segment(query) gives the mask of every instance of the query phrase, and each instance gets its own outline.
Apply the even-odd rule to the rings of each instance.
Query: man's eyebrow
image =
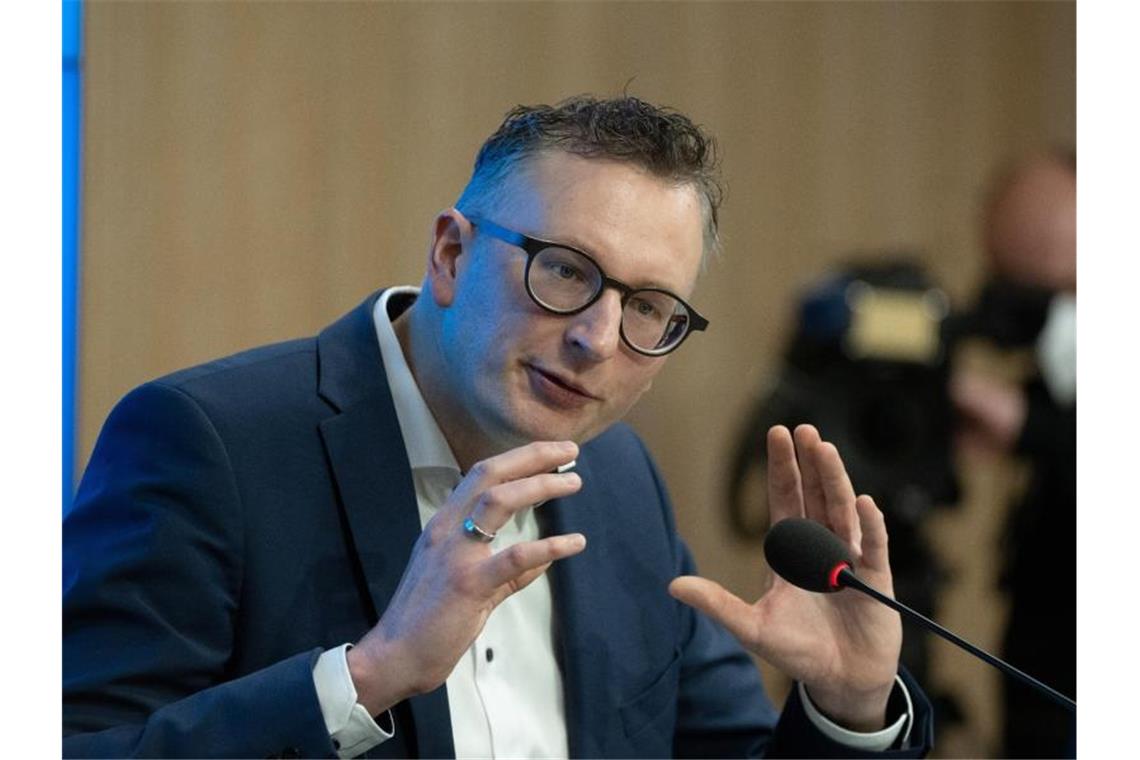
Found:
[[[586,253],[596,260],[597,256],[595,250],[578,239],[572,234],[541,234],[530,236],[543,241],[574,248]]]
[[[606,276],[612,277],[612,273],[604,266],[595,250],[578,239],[572,234],[531,235],[527,232],[527,236],[543,241],[576,249],[589,255],[598,265],[604,268]],[[639,282],[622,282],[635,290],[646,289],[653,289],[662,290],[679,298],[678,291],[666,284],[651,280],[646,280]]]

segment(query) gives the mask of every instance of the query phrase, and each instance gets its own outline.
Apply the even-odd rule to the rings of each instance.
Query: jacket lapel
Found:
[[[555,563],[549,571],[555,611],[555,630],[559,637],[557,650],[560,656],[570,757],[605,757],[604,727],[610,722],[612,708],[603,697],[607,692],[607,634],[597,612],[603,608],[600,597],[610,581],[602,577],[597,552],[606,551],[604,507],[589,495],[590,471],[588,458],[579,456],[577,468],[586,486],[574,496],[551,501],[537,510],[546,535],[580,532],[587,537],[587,548],[583,553]]]
[[[413,480],[383,365],[372,316],[378,293],[318,335],[319,379],[317,392],[339,412],[319,425],[350,533],[351,543],[368,588],[376,618],[385,610],[396,589],[421,530]],[[408,700],[413,717],[417,754],[424,757],[455,757],[445,686]]]

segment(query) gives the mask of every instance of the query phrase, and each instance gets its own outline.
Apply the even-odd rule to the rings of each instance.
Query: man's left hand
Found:
[[[886,704],[897,672],[902,636],[900,615],[871,598],[849,591],[827,594],[804,591],[773,574],[769,589],[751,605],[712,581],[694,576],[677,577],[669,586],[670,594],[720,622],[748,648],[791,677],[803,682],[814,705],[835,722],[854,731],[870,732],[884,728]],[[773,427],[768,434],[768,487],[771,522],[790,517],[806,517],[821,523],[847,543],[860,578],[886,595],[894,596],[883,515],[870,496],[856,495],[835,445],[822,441],[815,427],[800,424],[793,435],[783,426]]]

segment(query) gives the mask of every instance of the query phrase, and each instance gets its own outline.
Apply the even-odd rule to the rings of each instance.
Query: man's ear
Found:
[[[439,307],[447,307],[452,303],[456,290],[456,280],[460,262],[459,258],[463,251],[465,243],[470,241],[471,225],[457,208],[449,208],[439,213],[435,219],[427,266],[426,278],[430,284],[432,296]]]

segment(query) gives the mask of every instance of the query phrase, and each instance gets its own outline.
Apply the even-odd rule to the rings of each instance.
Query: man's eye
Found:
[[[651,319],[655,319],[659,317],[658,309],[649,301],[642,299],[636,299],[633,304],[635,310],[638,316]]]
[[[581,279],[582,275],[578,269],[569,264],[558,262],[553,262],[548,267],[554,276],[563,280],[568,280]]]

